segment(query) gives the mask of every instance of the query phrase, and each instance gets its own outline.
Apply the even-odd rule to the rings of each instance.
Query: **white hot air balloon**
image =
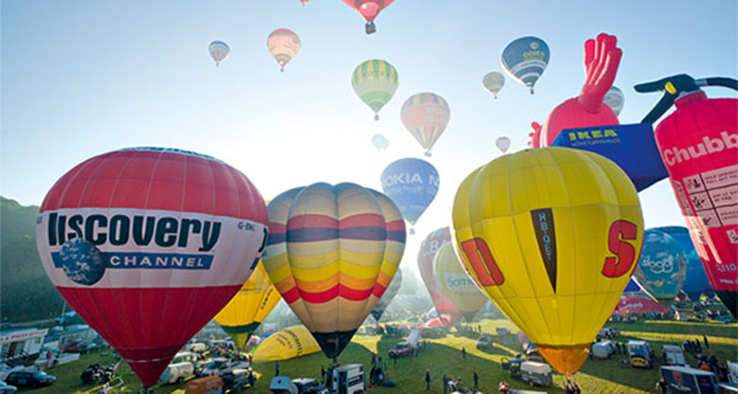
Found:
[[[504,154],[507,152],[510,146],[511,142],[509,138],[507,137],[501,137],[496,140],[496,145],[499,150]]]
[[[496,72],[490,72],[485,75],[482,82],[485,89],[494,95],[495,99],[497,99],[497,95],[504,86],[505,82],[505,79],[502,73]]]
[[[616,86],[612,86],[605,96],[604,101],[615,113],[618,117],[624,106],[624,95],[622,91],[618,88]]]

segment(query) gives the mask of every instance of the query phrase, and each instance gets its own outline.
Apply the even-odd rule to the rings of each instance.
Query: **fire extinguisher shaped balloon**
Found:
[[[699,87],[710,86],[721,86],[738,90],[738,81],[730,78],[717,78],[695,79],[688,75],[683,74],[664,78],[658,81],[636,85],[634,89],[641,93],[663,91],[663,97],[644,119],[643,123],[655,123],[674,103],[676,110],[660,122],[655,131],[655,138],[663,160],[668,170],[674,192],[690,231],[691,238],[701,258],[711,284],[722,301],[735,318],[737,313],[738,271],[738,99],[729,98],[709,99]]]

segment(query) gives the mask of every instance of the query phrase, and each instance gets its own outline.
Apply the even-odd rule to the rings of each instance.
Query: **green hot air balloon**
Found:
[[[375,114],[375,120],[379,119],[378,113],[383,106],[387,104],[393,96],[398,87],[399,81],[397,71],[389,62],[382,60],[375,59],[373,60],[368,60],[360,64],[355,70],[352,77],[352,87],[361,100],[372,109]]]

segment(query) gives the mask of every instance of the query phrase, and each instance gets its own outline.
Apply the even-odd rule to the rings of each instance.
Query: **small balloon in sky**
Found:
[[[361,14],[367,22],[365,28],[366,34],[368,35],[376,32],[376,27],[374,23],[374,20],[380,12],[391,4],[395,0],[341,0],[346,4]]]
[[[377,148],[378,151],[382,151],[386,150],[389,144],[389,140],[383,135],[381,134],[377,134],[372,137],[372,141],[373,145]]]
[[[494,95],[496,100],[498,94],[504,86],[505,82],[505,78],[501,73],[497,72],[490,72],[485,75],[482,82],[485,89]]]
[[[269,36],[267,41],[267,45],[270,53],[275,59],[280,66],[283,73],[284,67],[294,59],[298,54],[301,48],[301,41],[297,34],[290,30],[282,28],[273,31]]]
[[[209,52],[211,56],[215,61],[217,66],[229,56],[230,50],[229,46],[225,42],[219,41],[213,41],[209,46]]]
[[[444,98],[433,93],[418,93],[408,98],[403,105],[401,112],[401,118],[403,123],[406,128],[426,151],[425,156],[431,156],[430,150],[441,135],[445,130],[450,118],[450,109],[448,104]]]
[[[399,82],[397,70],[387,61],[376,59],[372,59],[364,62],[357,66],[352,76],[351,80],[353,89],[357,95],[365,104],[371,108],[375,115],[374,119],[379,120],[378,112],[390,101],[398,87]]]
[[[604,101],[615,113],[618,117],[624,106],[624,95],[622,91],[618,88],[616,86],[612,86],[605,96]]]
[[[509,138],[504,136],[499,138],[496,141],[496,145],[499,150],[504,154],[507,152],[510,146],[511,142]]]

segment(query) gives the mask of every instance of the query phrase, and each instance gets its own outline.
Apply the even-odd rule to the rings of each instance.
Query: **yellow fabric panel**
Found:
[[[255,351],[253,357],[254,361],[279,361],[291,359],[318,352],[321,350],[318,344],[305,326],[293,326],[281,330],[264,339]]]

